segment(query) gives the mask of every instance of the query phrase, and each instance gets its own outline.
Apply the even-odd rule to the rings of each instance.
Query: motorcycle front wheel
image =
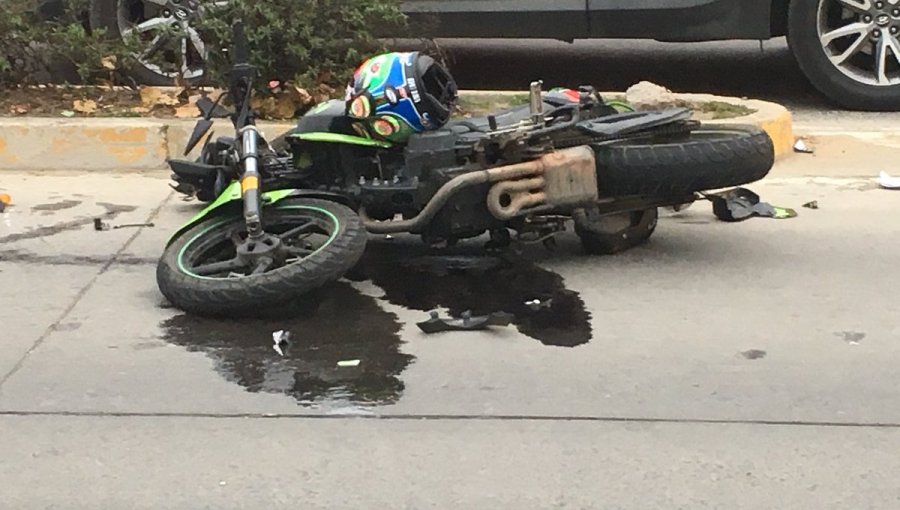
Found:
[[[221,315],[251,312],[285,303],[341,277],[357,263],[365,250],[367,235],[360,218],[348,207],[329,201],[310,199],[291,200],[287,199],[263,210],[263,226],[268,237],[258,244],[248,239],[243,217],[239,215],[214,216],[194,226],[170,244],[160,259],[157,269],[157,281],[161,292],[173,305],[187,312],[206,315]]]

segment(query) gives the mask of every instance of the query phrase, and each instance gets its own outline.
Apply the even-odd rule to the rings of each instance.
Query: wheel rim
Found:
[[[195,80],[202,77],[208,53],[205,43],[195,25],[198,18],[206,7],[227,5],[228,0],[209,1],[203,0],[119,0],[117,14],[119,32],[124,37],[136,37],[142,48],[135,56],[142,66],[163,77],[174,80],[180,76],[187,80]]]
[[[264,215],[264,224],[266,232],[273,235],[282,245],[284,252],[283,260],[272,260],[267,263],[263,260],[252,260],[239,256],[238,249],[247,239],[246,228],[241,217],[231,217],[215,222],[192,237],[179,252],[177,259],[179,269],[184,273],[195,278],[211,280],[230,280],[244,278],[252,278],[281,270],[289,266],[302,263],[323,250],[334,242],[340,229],[340,222],[335,215],[324,209],[307,206],[286,206]]]
[[[900,0],[820,0],[817,16],[817,25],[819,40],[826,55],[833,65],[845,75],[859,83],[871,86],[887,87],[900,84]]]

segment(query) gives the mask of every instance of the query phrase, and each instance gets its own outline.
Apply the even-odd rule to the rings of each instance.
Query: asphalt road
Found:
[[[870,180],[850,177],[809,178],[794,164],[782,163],[771,179],[753,186],[766,200],[801,211],[796,219],[720,224],[702,204],[663,219],[651,243],[617,257],[584,257],[574,236],[564,236],[555,253],[535,247],[509,260],[476,257],[478,250],[465,248],[453,258],[428,256],[406,239],[374,240],[359,274],[270,319],[210,321],[184,316],[166,304],[155,287],[155,262],[169,234],[198,208],[171,195],[162,175],[2,174],[0,189],[13,195],[14,206],[0,216],[0,323],[0,483],[3,508],[537,508],[897,508],[900,413],[896,369],[900,360],[900,302],[895,297],[900,225],[896,220],[897,193],[878,189]],[[421,334],[415,325],[431,307],[512,310],[516,325],[489,333]],[[271,350],[271,331],[292,330],[295,341],[284,359]],[[152,221],[156,226],[94,231],[93,218],[100,216],[112,226]],[[522,305],[529,299],[552,300],[549,309],[532,311]],[[357,367],[338,367],[336,362],[356,359]],[[799,207],[817,199],[818,211]]]
[[[549,40],[439,40],[436,47],[423,47],[406,41],[401,47],[436,51],[444,55],[461,87],[469,89],[493,89],[526,90],[530,81],[542,78],[548,87],[592,84],[600,90],[621,91],[642,80],[649,80],[679,92],[697,92],[772,100],[787,105],[801,122],[855,119],[864,121],[900,123],[900,113],[847,113],[833,106],[810,85],[797,66],[783,38],[764,42],[762,50],[758,41],[744,41],[693,43],[663,43],[645,40],[590,40],[571,43]]]

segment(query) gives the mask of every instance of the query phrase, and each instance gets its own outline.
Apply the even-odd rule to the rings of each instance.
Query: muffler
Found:
[[[377,221],[369,217],[363,207],[358,211],[369,233],[383,234],[404,232],[421,233],[454,194],[465,188],[479,184],[494,183],[488,194],[487,206],[492,215],[501,220],[506,220],[529,213],[560,208],[575,208],[595,203],[599,200],[595,157],[592,149],[586,145],[549,153],[535,160],[463,174],[444,184],[416,217],[406,220]]]
[[[575,208],[595,203],[599,200],[595,154],[589,146],[580,146],[550,153],[532,161],[496,168],[491,170],[510,175],[521,175],[519,179],[511,178],[500,181],[490,189],[487,199],[488,210],[498,219],[507,220],[530,213],[558,209]]]

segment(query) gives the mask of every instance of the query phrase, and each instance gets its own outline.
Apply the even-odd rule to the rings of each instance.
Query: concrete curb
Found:
[[[68,119],[45,118],[0,118],[0,170],[28,171],[79,170],[114,171],[153,171],[166,169],[166,159],[183,157],[181,152],[196,120],[191,119],[76,118]],[[698,94],[679,94],[688,101],[722,101],[746,105],[758,112],[750,116],[714,122],[755,124],[766,130],[774,140],[778,159],[790,154],[794,141],[791,113],[787,109],[777,104],[754,100],[745,100]],[[260,122],[260,127],[269,138],[274,137],[292,127],[292,122]],[[482,91],[464,91],[465,96],[503,95],[503,93]],[[218,133],[228,133],[232,127],[226,122],[220,122],[215,128]]]

